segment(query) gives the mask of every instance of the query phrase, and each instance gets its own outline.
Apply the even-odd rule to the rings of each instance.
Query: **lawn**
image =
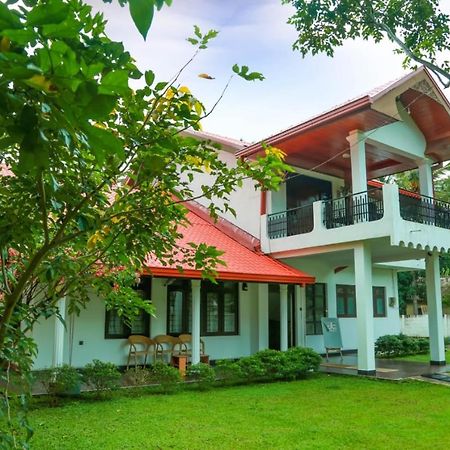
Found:
[[[419,354],[415,355],[411,355],[400,357],[396,357],[393,359],[397,360],[400,360],[418,362],[429,363],[430,359],[430,355],[428,354]],[[446,358],[447,364],[450,364],[450,351],[446,350]]]
[[[33,449],[100,449],[104,450],[147,449],[343,449],[448,449],[450,444],[449,426],[450,408],[450,388],[422,382],[392,382],[369,379],[321,374],[308,380],[223,388],[207,392],[187,391],[172,395],[117,396],[107,401],[96,402],[84,400],[74,401],[60,407],[42,407],[34,409],[29,416],[36,433],[32,443]]]

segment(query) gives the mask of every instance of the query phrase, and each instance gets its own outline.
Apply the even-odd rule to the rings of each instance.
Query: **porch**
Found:
[[[432,365],[425,363],[392,359],[384,359],[376,358],[375,361],[376,372],[373,376],[380,379],[395,380],[400,380],[410,378],[424,377],[429,378],[435,374],[445,374],[450,373],[450,365],[443,366],[441,365]],[[340,356],[333,356],[329,357],[329,361],[323,360],[319,370],[325,373],[335,374],[358,375],[357,364],[358,366],[358,357],[356,352],[350,354],[344,354],[342,361]]]

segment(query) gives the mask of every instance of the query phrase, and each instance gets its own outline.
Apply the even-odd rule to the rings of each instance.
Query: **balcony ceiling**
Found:
[[[427,142],[427,156],[436,162],[450,160],[450,106],[437,85],[425,69],[421,69],[395,82],[349,102],[321,115],[279,133],[264,140],[264,142],[282,149],[287,154],[286,161],[292,165],[349,180],[351,176],[351,162],[349,157],[349,144],[346,138],[352,130],[370,131],[397,121],[398,117],[391,108],[397,98],[407,106],[411,116],[424,135]],[[416,168],[417,162],[393,152],[366,144],[367,176],[371,179]],[[237,156],[252,156],[262,153],[261,142],[236,152]]]

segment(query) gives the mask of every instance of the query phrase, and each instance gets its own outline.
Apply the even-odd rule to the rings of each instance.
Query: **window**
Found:
[[[322,335],[321,318],[327,316],[326,303],[326,284],[322,283],[318,283],[311,285],[306,285],[306,335]]]
[[[144,335],[149,336],[150,332],[150,316],[144,311],[140,311],[139,315],[135,317],[131,324],[129,325],[125,322],[124,318],[120,316],[115,310],[107,310],[105,316],[105,339],[125,339],[134,334]],[[150,300],[151,296],[151,277],[142,277],[140,283],[136,287],[137,292],[145,299]]]
[[[191,287],[190,280],[176,280],[168,286],[167,295],[168,295],[167,312],[167,334],[177,336],[180,334],[190,334],[192,317],[191,312],[191,306],[192,302],[191,297]]]
[[[356,308],[355,285],[337,285],[336,288],[337,310],[337,317],[356,317]]]
[[[386,291],[385,287],[373,287],[373,311],[374,317],[386,317]]]
[[[202,282],[201,313],[201,325],[202,335],[233,335],[238,334],[238,282],[219,282],[217,285],[209,282]]]

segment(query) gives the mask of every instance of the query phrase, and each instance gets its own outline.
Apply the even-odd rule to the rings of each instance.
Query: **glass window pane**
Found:
[[[182,291],[169,291],[169,304],[168,327],[169,333],[182,333],[182,319],[183,299],[183,295]]]
[[[131,334],[135,334],[146,335],[147,331],[146,326],[146,313],[142,310],[139,315],[135,318],[133,320],[131,324]]]
[[[337,314],[340,315],[345,315],[345,306],[344,299],[341,297],[337,297]]]
[[[186,332],[186,333],[190,334],[192,329],[192,295],[191,291],[190,291],[186,293],[186,301],[184,305],[184,306],[186,310],[185,314],[187,324],[186,325],[186,329],[183,329],[182,332]]]
[[[350,316],[356,316],[356,302],[354,297],[348,297],[347,300],[347,315]]]
[[[235,295],[230,292],[225,292],[224,295],[224,332],[229,333],[236,332],[236,323],[237,323],[236,319],[237,315],[236,306]]]
[[[306,333],[307,335],[311,335],[315,334],[314,323],[306,323]]]
[[[113,336],[123,336],[128,335],[128,331],[123,319],[118,314],[115,310],[110,310],[108,313],[108,325],[107,334]]]
[[[216,292],[207,292],[206,297],[206,333],[217,333],[219,330],[219,294]]]

